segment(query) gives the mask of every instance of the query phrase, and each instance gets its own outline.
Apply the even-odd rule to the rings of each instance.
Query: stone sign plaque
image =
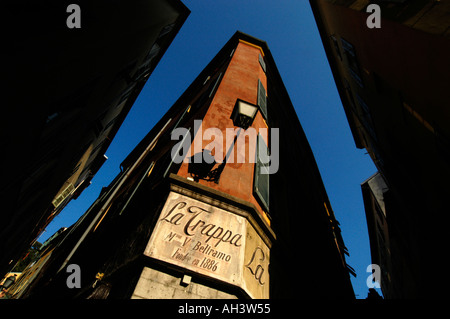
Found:
[[[241,286],[252,298],[259,299],[269,299],[269,274],[270,250],[249,222],[246,233],[246,243],[243,270],[243,280]]]
[[[269,250],[246,218],[186,196],[171,191],[161,212],[150,239],[144,253],[147,256],[167,262],[190,270],[243,288],[252,298],[268,298],[269,278],[268,274]]]

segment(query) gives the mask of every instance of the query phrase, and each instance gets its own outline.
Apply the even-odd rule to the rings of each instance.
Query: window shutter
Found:
[[[360,87],[364,87],[363,83],[362,76],[359,65],[356,55],[355,50],[353,45],[345,40],[346,39],[341,38],[341,43],[344,51],[345,57],[346,55],[348,69],[351,75]]]
[[[262,56],[261,55],[260,53],[259,56],[259,62],[264,72],[266,72],[266,65],[264,60]]]
[[[258,105],[260,108],[260,110],[266,120],[268,119],[267,114],[267,102],[266,91],[260,80],[258,78]]]
[[[256,160],[254,176],[254,192],[257,198],[264,209],[269,213],[269,154],[268,149],[265,143],[260,134],[258,134],[257,142],[256,155]]]

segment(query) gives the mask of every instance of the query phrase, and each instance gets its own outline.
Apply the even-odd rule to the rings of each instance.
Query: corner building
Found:
[[[24,297],[129,298],[303,298],[314,299],[355,298],[349,276],[352,269],[344,262],[347,252],[311,150],[267,44],[241,32],[236,32],[152,130],[143,139],[121,164],[121,172],[101,194],[88,211],[53,246],[52,258],[42,268],[39,279],[29,284]],[[66,288],[67,264],[78,264],[83,273],[81,288],[76,291]],[[242,110],[257,109],[253,119],[247,122]]]
[[[381,287],[386,298],[448,298],[450,294],[446,286],[442,284],[444,252],[449,243],[448,234],[449,217],[447,200],[450,190],[448,180],[450,176],[450,114],[448,106],[450,98],[450,65],[448,57],[450,53],[450,1],[413,0],[403,1],[333,0],[309,0],[350,128],[357,148],[366,149],[386,184],[383,193],[375,197],[383,199],[386,225],[380,224],[383,231],[369,231],[373,258],[372,263],[389,265],[380,270],[386,274],[385,287]],[[368,28],[367,23],[370,14],[365,11],[370,3],[378,3],[380,10],[380,28]],[[371,216],[378,211],[371,203],[367,185],[362,188],[369,228],[376,225],[372,220],[383,221]],[[387,245],[377,244],[381,238]]]

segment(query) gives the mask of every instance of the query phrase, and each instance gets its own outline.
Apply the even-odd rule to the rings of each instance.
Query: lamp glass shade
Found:
[[[238,111],[240,115],[243,115],[252,119],[255,117],[257,111],[257,107],[250,104],[246,103],[242,101],[238,101]]]
[[[258,107],[240,100],[237,100],[237,102],[233,111],[233,117],[232,115],[234,125],[242,128],[246,129],[250,126],[254,119],[258,110]]]

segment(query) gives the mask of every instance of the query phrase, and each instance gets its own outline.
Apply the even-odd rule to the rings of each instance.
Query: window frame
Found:
[[[258,87],[257,100],[257,104],[261,113],[266,121],[268,120],[267,98],[266,90],[263,85],[260,79],[258,79]]]
[[[340,38],[343,51],[347,61],[347,67],[352,77],[357,83],[362,89],[364,86],[361,69],[355,50],[354,46],[346,40],[342,38]]]
[[[260,134],[258,134],[257,137],[255,157],[256,157],[254,169],[253,194],[254,192],[255,197],[263,209],[269,214],[270,194],[270,185],[269,162],[265,163],[261,161],[259,151],[261,148],[266,150],[267,154],[267,159],[269,159],[269,148]],[[261,182],[266,183],[266,187],[267,191],[265,193],[261,186]],[[261,168],[266,167],[267,171],[267,174],[261,174]]]

